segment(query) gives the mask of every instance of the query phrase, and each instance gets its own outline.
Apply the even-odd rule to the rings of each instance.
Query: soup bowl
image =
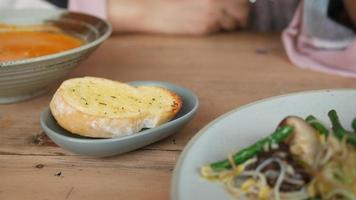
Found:
[[[80,39],[84,41],[84,44],[75,48],[48,55],[26,59],[0,62],[0,103],[12,103],[28,99],[40,95],[48,90],[48,86],[59,80],[86,58],[101,44],[110,36],[112,29],[110,24],[105,20],[86,14],[72,12],[65,10],[57,9],[59,10],[1,10],[0,15],[0,23],[15,25],[36,25],[41,24],[55,26],[65,33]]]

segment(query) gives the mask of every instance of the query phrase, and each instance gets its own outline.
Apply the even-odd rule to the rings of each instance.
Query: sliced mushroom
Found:
[[[306,122],[301,118],[294,116],[289,116],[282,121],[282,124],[289,125],[293,127],[294,127],[294,134],[292,134],[290,138],[287,140],[287,144],[289,144],[291,153],[299,158],[305,163],[312,167],[313,163],[313,159],[314,160],[319,148],[320,148],[320,143],[318,142],[318,138],[317,138],[315,129]]]

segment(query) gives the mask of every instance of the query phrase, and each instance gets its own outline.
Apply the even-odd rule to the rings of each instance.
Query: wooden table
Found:
[[[356,80],[301,69],[294,66],[288,61],[280,41],[278,34],[233,33],[204,37],[177,37],[134,35],[114,35],[90,57],[66,78],[87,75],[103,77],[122,81],[149,80],[167,81],[187,87],[196,92],[200,101],[200,107],[196,116],[186,127],[171,137],[136,151],[115,157],[101,159],[75,155],[58,147],[45,136],[39,125],[39,113],[48,105],[52,95],[58,85],[53,85],[50,93],[29,101],[8,105],[0,105],[0,200],[15,199],[87,199],[169,199],[171,175],[176,162],[182,150],[189,140],[206,124],[220,115],[236,107],[264,98],[292,92],[329,88],[347,88],[356,87]]]

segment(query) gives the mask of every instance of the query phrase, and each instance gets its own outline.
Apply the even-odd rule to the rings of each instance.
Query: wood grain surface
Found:
[[[197,114],[191,122],[173,136],[133,152],[109,158],[94,158],[75,155],[58,147],[45,136],[39,124],[40,112],[47,106],[58,84],[52,85],[49,93],[28,101],[0,106],[0,200],[15,199],[61,199],[65,200],[74,199],[169,199],[171,175],[176,162],[186,143],[204,126],[218,116],[236,107],[264,98],[299,91],[332,88],[356,88],[356,80],[297,68],[290,63],[284,51],[278,34],[259,34],[242,32],[202,37],[178,37],[139,35],[114,35],[77,68],[65,78],[84,76],[97,76],[121,81],[154,80],[171,82],[191,89],[199,96],[200,104]]]

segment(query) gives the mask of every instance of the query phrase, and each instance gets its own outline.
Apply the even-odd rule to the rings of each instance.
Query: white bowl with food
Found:
[[[207,125],[196,135],[192,139],[184,149],[175,168],[172,181],[171,200],[186,200],[203,199],[207,200],[254,199],[340,199],[355,199],[356,163],[356,132],[356,90],[348,89],[340,90],[331,90],[311,91],[285,95],[262,100],[238,108],[223,115]]]

